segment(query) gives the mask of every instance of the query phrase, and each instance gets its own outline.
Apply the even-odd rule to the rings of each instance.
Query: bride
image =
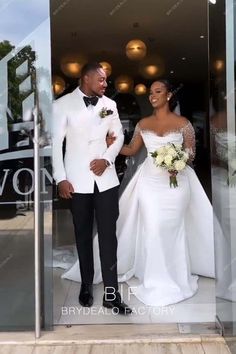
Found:
[[[120,199],[120,214],[117,224],[118,249],[117,253],[119,281],[128,283],[136,297],[146,305],[155,306],[163,306],[176,303],[193,296],[198,291],[198,275],[214,277],[213,217],[212,207],[194,171],[190,166],[195,156],[195,139],[194,130],[191,124],[186,118],[177,115],[170,110],[170,106],[173,96],[169,84],[166,80],[160,80],[152,83],[149,99],[153,109],[153,114],[149,117],[142,119],[137,125],[130,145],[124,145],[120,153],[127,156],[135,155],[144,145],[147,150],[147,156],[125,189]],[[155,166],[151,153],[168,143],[181,144],[189,151],[189,165],[183,170],[177,174],[178,187],[172,189],[169,184],[169,173],[165,170]],[[95,284],[102,281],[98,250],[98,239],[95,234],[94,241]],[[70,269],[63,274],[63,278],[80,281],[79,261],[77,260]]]

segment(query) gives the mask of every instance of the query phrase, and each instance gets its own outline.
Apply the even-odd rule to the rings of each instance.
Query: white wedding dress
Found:
[[[119,282],[128,282],[137,298],[145,304],[152,306],[163,306],[179,302],[194,295],[198,288],[198,278],[196,274],[214,278],[213,214],[211,205],[193,169],[188,166],[177,175],[178,188],[170,188],[168,172],[154,165],[150,152],[168,143],[183,143],[184,137],[183,131],[170,132],[164,136],[158,136],[155,132],[140,130],[141,135],[147,150],[147,156],[125,189],[120,199],[120,214],[117,224],[118,249],[117,253]],[[98,238],[95,234],[94,241],[94,259],[95,269],[94,284],[102,281],[98,247]],[[66,273],[61,277],[76,281],[80,281],[79,263],[78,259]]]

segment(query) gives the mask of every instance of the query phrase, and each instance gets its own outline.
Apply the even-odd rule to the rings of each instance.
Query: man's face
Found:
[[[102,97],[105,92],[107,85],[106,78],[106,74],[104,70],[102,69],[97,69],[99,70],[89,72],[85,77],[85,81],[88,89],[89,90],[91,95],[95,95],[101,97]]]

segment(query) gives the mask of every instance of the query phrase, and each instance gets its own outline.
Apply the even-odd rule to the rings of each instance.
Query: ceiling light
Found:
[[[57,75],[53,76],[52,80],[52,84],[54,95],[57,96],[64,92],[66,86],[65,83],[64,79],[59,76],[55,76]]]
[[[215,70],[219,72],[223,70],[225,65],[223,60],[219,59],[217,60],[215,60],[214,65]]]
[[[143,84],[138,84],[136,85],[134,90],[136,95],[141,95],[146,94],[147,90],[147,87]]]
[[[129,41],[126,46],[126,53],[127,57],[131,60],[138,61],[143,59],[146,55],[147,49],[146,44],[142,41],[138,39],[134,39],[134,40]]]
[[[120,75],[120,76],[116,78],[115,83],[115,88],[116,88],[118,92],[123,93],[127,93],[132,91],[133,89],[133,80],[130,76],[126,75]]]
[[[158,70],[158,66],[154,65],[147,65],[145,68],[145,72],[149,75],[147,76],[154,77],[157,75],[159,68]]]
[[[146,79],[152,79],[157,78],[163,75],[164,75],[165,69],[165,63],[163,59],[159,56],[157,55],[153,55],[146,58],[140,63],[139,71],[143,78],[144,77]]]
[[[108,78],[111,74],[112,72],[112,67],[110,63],[104,61],[99,63],[101,64],[99,65],[102,65],[102,67],[105,72]]]
[[[66,76],[74,78],[78,78],[80,76],[80,72],[82,68],[86,61],[85,59],[79,56],[71,55],[72,56],[67,56],[62,59],[61,64],[60,66],[62,71]]]

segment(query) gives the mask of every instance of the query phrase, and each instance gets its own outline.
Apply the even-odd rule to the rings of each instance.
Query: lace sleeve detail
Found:
[[[189,160],[191,163],[194,159],[196,154],[196,148],[195,133],[194,129],[191,123],[189,122],[182,128],[183,140],[183,147],[188,151],[189,155]]]
[[[129,144],[123,146],[120,153],[127,156],[131,156],[136,154],[141,148],[143,144],[143,140],[141,134],[141,129],[139,123],[137,123],[135,128],[133,136]]]
[[[135,129],[131,140],[129,144],[125,145],[127,147],[133,148],[131,147],[135,145],[135,141],[137,141],[137,137],[138,139],[141,135],[141,130],[139,124],[140,123],[137,123]]]

